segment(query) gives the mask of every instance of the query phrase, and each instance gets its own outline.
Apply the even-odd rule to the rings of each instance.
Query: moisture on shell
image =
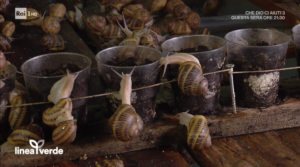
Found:
[[[273,73],[269,73],[260,75],[250,75],[248,79],[244,79],[244,82],[248,82],[249,84],[249,86],[255,94],[255,95],[260,96],[260,97],[265,96],[269,93],[270,89],[275,87],[279,81],[280,77],[279,72],[271,72]]]

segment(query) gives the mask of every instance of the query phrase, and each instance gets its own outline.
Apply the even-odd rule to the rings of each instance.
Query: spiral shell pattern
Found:
[[[101,34],[102,37],[106,39],[112,39],[119,38],[123,38],[122,33],[122,31],[120,27],[114,24],[109,24],[105,26]]]
[[[201,21],[200,16],[199,17],[198,13],[194,12],[190,12],[185,18],[186,23],[187,22],[191,29],[195,29],[200,25]]]
[[[43,114],[43,122],[47,125],[51,126],[52,127],[56,127],[56,120],[58,117],[59,116],[65,112],[72,112],[72,102],[70,98],[66,98],[68,99],[62,99],[52,108],[48,108]]]
[[[66,8],[64,4],[60,3],[57,3],[53,5],[49,8],[49,13],[52,17],[63,18],[66,13]]]
[[[74,141],[76,137],[77,125],[77,120],[70,120],[61,123],[56,127],[52,134],[52,139],[55,144],[66,144],[70,143]]]
[[[106,21],[105,17],[101,16],[93,15],[91,16],[90,16],[85,19],[83,19],[84,22],[87,28],[93,31],[102,31],[102,30],[106,25]]]
[[[180,4],[176,6],[173,11],[173,16],[174,18],[178,18],[182,17],[187,14],[191,12],[191,10],[188,6],[183,4]]]
[[[46,33],[58,33],[60,30],[60,23],[53,17],[48,16],[46,17],[42,20],[41,26],[42,30]]]
[[[134,12],[138,9],[143,9],[143,5],[141,4],[130,4],[132,5],[128,5],[123,8],[123,11],[122,11],[125,16],[133,18],[134,16]]]
[[[38,141],[42,139],[44,139],[44,135],[42,129],[39,125],[35,124],[32,124],[28,125],[22,126],[17,129],[15,129],[7,139],[7,141],[11,144],[16,146],[25,145],[29,145],[29,140],[32,139]]]
[[[180,0],[169,0],[166,5],[166,7],[168,11],[168,12],[172,14],[174,9],[177,5],[183,4],[184,6],[184,2]]]
[[[9,37],[12,36],[12,35],[15,31],[15,24],[11,21],[5,21],[2,23],[0,23],[0,27],[1,33]]]
[[[10,42],[11,42],[9,38],[6,36],[2,34],[0,34],[0,50],[6,52],[4,51],[9,51],[7,50],[11,49],[11,46]]]
[[[143,21],[145,23],[147,23],[153,19],[151,15],[147,10],[143,9],[138,9],[136,10],[135,10],[133,19],[134,18],[139,19]]]
[[[132,140],[135,136],[137,136],[140,131],[142,131],[143,127],[143,122],[141,118],[136,112],[134,108],[131,105],[125,104],[118,106],[117,110],[110,119],[109,121],[109,125],[116,139],[123,141],[128,141]]]
[[[23,96],[17,96],[12,100],[12,104],[13,106],[10,111],[9,118],[9,123],[11,127],[11,128],[16,129],[23,125],[26,125],[30,123],[31,121],[31,114],[29,110],[28,111],[27,106],[23,106],[17,107],[15,106],[27,103],[26,101],[27,101],[25,97]]]
[[[188,61],[181,64],[179,68],[178,81],[178,85],[181,90],[184,94],[195,96],[199,96],[199,95],[207,93],[208,87],[208,83],[207,79],[203,76],[203,72],[202,69],[197,63]]]
[[[140,19],[134,18],[127,18],[126,21],[127,24],[129,29],[134,30],[139,30],[144,28],[145,26],[144,22]]]
[[[63,50],[65,49],[65,43],[63,39],[60,35],[52,33],[48,34],[45,34],[41,39],[41,45],[42,45],[44,49],[56,51]]]
[[[181,20],[177,20],[177,21],[169,23],[168,28],[168,32],[173,35],[184,35],[189,34],[191,33],[191,29],[187,22]]]
[[[209,129],[207,125],[207,121],[205,117],[204,116],[200,116],[196,115],[198,116],[193,117],[189,123],[188,133],[187,142],[189,146],[192,150],[200,150],[207,146],[210,146],[211,144],[210,138]]]

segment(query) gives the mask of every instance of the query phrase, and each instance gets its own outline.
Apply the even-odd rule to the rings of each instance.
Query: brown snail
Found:
[[[221,1],[219,0],[206,0],[205,4],[204,5],[204,10],[207,15],[216,15],[220,9],[221,7]]]
[[[151,15],[147,10],[143,9],[138,9],[134,11],[134,15],[133,18],[139,19],[143,21],[147,27],[148,26],[151,25],[153,21],[153,19]]]
[[[0,29],[1,33],[9,37],[12,36],[13,32],[14,34],[15,28],[15,24],[11,21],[5,21],[1,23],[0,24]]]
[[[25,22],[21,22],[20,25],[25,26],[41,26],[43,20],[45,16],[46,10],[43,15],[43,16],[36,18],[38,19],[33,19],[29,21]]]
[[[179,18],[184,16],[191,12],[191,10],[188,6],[183,4],[178,4],[180,5],[175,6],[173,10],[172,16],[175,18]]]
[[[7,141],[11,144],[15,146],[25,145],[29,145],[29,140],[32,139],[36,141],[38,141],[44,139],[44,135],[42,129],[39,125],[35,124],[31,124],[29,125],[25,125],[18,128],[13,131],[7,139]]]
[[[57,4],[51,4],[49,8],[49,15],[55,18],[63,18],[65,16],[66,12],[66,8],[64,4],[60,3],[55,3]]]
[[[46,17],[42,20],[41,26],[42,30],[46,33],[58,33],[60,30],[60,23],[53,17],[48,16]]]
[[[86,27],[92,31],[94,33],[98,35],[100,35],[102,30],[106,25],[106,19],[102,16],[92,15],[90,16],[85,19],[83,19],[84,22]]]
[[[46,34],[41,38],[41,42],[40,42],[43,48],[43,49],[56,51],[60,50],[64,50],[65,48],[65,43],[63,39],[60,35],[52,33],[48,34]]]
[[[193,150],[202,150],[203,148],[210,147],[211,145],[211,137],[209,131],[208,124],[207,126],[207,121],[205,117],[201,115],[197,115],[195,116],[187,113],[187,112],[177,114],[180,116],[180,124],[187,126],[188,133],[187,136],[187,142],[189,147]]]
[[[122,31],[120,27],[114,24],[109,24],[107,25],[102,29],[101,36],[106,39],[112,39],[119,38],[123,38]]]
[[[123,13],[126,17],[130,17],[133,18],[134,16],[134,12],[138,9],[143,9],[143,5],[141,4],[130,4],[132,5],[128,5],[123,8]]]
[[[30,124],[32,120],[31,117],[31,113],[27,106],[18,106],[20,107],[16,106],[19,105],[27,103],[27,101],[26,96],[19,95],[19,96],[14,97],[12,101],[11,100],[11,105],[13,105],[13,106],[10,111],[9,117],[9,121],[11,128],[15,129],[21,127],[19,126]]]
[[[201,21],[200,16],[199,17],[198,13],[194,12],[191,12],[187,14],[184,16],[184,19],[190,27],[191,29],[195,29],[200,25]]]
[[[185,35],[191,33],[191,29],[187,22],[181,20],[177,20],[177,21],[169,23],[168,28],[168,32],[173,35]]]
[[[27,12],[31,14],[30,15],[29,17],[28,15],[26,20],[28,21],[29,20],[33,20],[37,19],[41,17],[40,13],[35,9],[33,8],[27,8]]]
[[[67,121],[66,121],[59,123],[55,129],[52,134],[52,139],[55,144],[66,144],[70,143],[74,141],[76,137],[77,125],[77,120],[69,120]]]
[[[178,53],[171,56],[167,56],[166,58],[161,58],[159,63],[161,64],[159,65],[164,65],[164,71],[163,75],[164,75],[167,67],[167,64],[178,64],[180,65],[179,69],[178,78],[178,85],[182,92],[185,94],[193,96],[197,96],[202,95],[207,93],[208,89],[208,83],[207,79],[203,76],[203,72],[200,63],[198,59],[192,55],[184,53]]]
[[[173,14],[173,11],[176,6],[182,4],[184,5],[184,2],[180,0],[169,0],[166,5],[166,7],[169,13]]]
[[[13,39],[6,36],[2,34],[0,34],[0,50],[3,51],[7,51],[11,48],[11,44],[9,43],[11,43]]]
[[[61,115],[66,112],[71,113],[67,116],[71,116],[72,110],[72,102],[70,98],[65,98],[67,99],[61,99],[54,107],[50,108],[49,108],[43,113],[43,117],[42,118],[44,123],[49,126],[54,127],[56,127],[57,122],[57,118]]]
[[[150,12],[154,12],[159,11],[164,9],[167,3],[167,0],[147,0],[146,4],[147,4],[146,6],[150,8],[148,8]]]
[[[134,30],[139,30],[145,28],[145,24],[144,23],[141,19],[133,18],[126,18],[126,22],[128,26],[129,29]]]
[[[1,23],[5,21],[5,17],[4,19],[3,15],[0,14],[0,23]]]
[[[114,159],[108,160],[110,159],[105,159],[101,161],[98,163],[99,162],[95,162],[95,166],[98,167],[124,167],[124,164],[122,160],[118,159]]]
[[[143,122],[141,118],[136,112],[134,108],[131,104],[130,97],[132,90],[132,85],[131,76],[135,68],[134,67],[130,74],[124,74],[122,75],[116,72],[116,71],[112,69],[116,74],[122,78],[120,85],[120,89],[119,93],[121,97],[122,101],[122,103],[117,109],[113,115],[109,120],[109,126],[111,129],[115,138],[118,140],[123,141],[129,141],[131,140],[138,135],[138,133],[142,131],[143,127]]]
[[[121,12],[123,7],[125,6],[125,4],[117,1],[111,1],[105,4],[105,11],[106,13],[110,13],[115,10],[117,12]]]

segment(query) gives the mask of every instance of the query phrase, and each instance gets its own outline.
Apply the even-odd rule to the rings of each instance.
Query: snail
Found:
[[[169,23],[168,26],[168,32],[173,35],[185,35],[191,33],[191,29],[187,22],[181,20],[177,20],[177,21]]]
[[[40,14],[36,9],[32,8],[27,8],[27,12],[32,14],[29,16],[27,14],[27,18],[26,21],[30,20],[34,20],[39,18],[42,16]]]
[[[29,145],[29,140],[32,139],[36,141],[38,141],[44,139],[44,135],[42,129],[39,125],[35,124],[31,124],[29,125],[25,125],[18,128],[13,131],[7,139],[7,141],[11,144],[15,146],[25,145]]]
[[[116,39],[123,38],[122,32],[121,28],[114,24],[109,24],[107,25],[102,29],[101,36],[107,40],[108,39]]]
[[[148,8],[150,12],[154,12],[159,11],[165,8],[166,4],[167,4],[167,0],[147,0],[146,4],[147,4],[146,6],[150,7]]]
[[[43,117],[42,118],[44,123],[49,126],[53,127],[57,127],[55,126],[60,123],[57,122],[62,122],[60,119],[60,121],[56,119],[59,117],[59,116],[66,112],[70,114],[66,116],[71,116],[72,110],[72,102],[70,98],[65,98],[67,99],[61,99],[54,107],[50,108],[49,108],[43,113]]]
[[[52,33],[48,34],[46,34],[42,37],[40,42],[43,48],[43,49],[56,51],[60,50],[64,50],[65,48],[65,43],[63,39],[60,35]]]
[[[137,9],[134,11],[133,18],[134,18],[142,20],[145,24],[145,26],[149,26],[153,24],[153,19],[149,12],[147,10],[143,9]]]
[[[186,15],[191,12],[191,10],[187,5],[183,4],[178,4],[180,5],[175,6],[173,10],[172,16],[175,18],[179,18],[184,16],[185,15]]]
[[[84,6],[86,2],[86,0],[73,0],[75,3],[77,8],[82,9],[83,9]]]
[[[0,14],[0,23],[1,23],[5,21],[5,17],[4,19],[3,15]]]
[[[119,42],[119,46],[128,45],[139,45],[139,43],[138,39],[134,37],[132,37],[124,39],[120,44]]]
[[[181,4],[185,5],[183,4],[185,3],[180,0],[169,0],[166,5],[166,7],[167,11],[171,14],[173,14],[173,11],[176,6]]]
[[[105,11],[106,13],[110,13],[114,11],[117,12],[121,12],[123,7],[125,6],[125,4],[117,1],[111,1],[105,4]]]
[[[92,15],[90,16],[85,19],[83,19],[84,22],[86,27],[92,31],[94,33],[98,35],[100,35],[102,30],[106,25],[106,19],[102,16]]]
[[[5,36],[7,35],[0,34],[0,50],[3,51],[9,51],[7,50],[11,49],[11,44],[10,44],[13,40],[13,38],[9,37]]]
[[[46,33],[58,33],[60,30],[60,23],[53,17],[48,16],[42,20],[41,26],[42,30]]]
[[[15,129],[21,127],[19,126],[30,124],[32,120],[30,110],[26,107],[28,106],[23,106],[17,107],[17,105],[26,104],[27,102],[26,96],[23,96],[19,95],[21,96],[17,96],[11,101],[11,105],[13,105],[13,106],[10,111],[9,118],[9,123],[11,127],[11,128]]]
[[[108,160],[110,159],[105,159],[101,161],[98,163],[99,162],[95,162],[95,166],[98,167],[124,167],[124,164],[122,160],[118,159],[114,159]]]
[[[221,1],[219,0],[206,0],[205,4],[204,5],[204,10],[207,15],[216,15],[220,9],[221,7]]]
[[[20,25],[25,26],[41,26],[43,20],[45,16],[46,10],[43,15],[44,16],[39,17],[36,19],[25,22],[21,22]]]
[[[187,95],[196,96],[202,95],[207,93],[208,89],[208,83],[207,79],[203,76],[203,73],[202,68],[198,59],[192,55],[184,53],[178,53],[171,56],[167,56],[166,58],[161,58],[159,62],[161,64],[159,65],[164,65],[164,70],[163,75],[165,74],[166,70],[168,64],[178,64],[180,65],[179,69],[178,78],[178,85],[182,92]]]
[[[151,26],[151,28],[150,29],[159,35],[162,35],[160,28],[157,26]]]
[[[66,76],[62,78],[53,85],[50,91],[50,95],[49,93],[48,98],[49,101],[55,103],[53,104],[57,104],[58,101],[62,99],[67,98],[69,97],[72,91],[74,84],[74,82],[78,75],[78,73],[74,75],[69,73],[69,70],[67,70],[67,76]]]
[[[134,30],[139,30],[145,28],[145,25],[143,21],[139,19],[135,18],[126,18],[126,23],[129,29]]]
[[[191,12],[187,14],[184,16],[184,19],[190,27],[191,29],[195,29],[200,25],[201,21],[200,16],[199,17],[198,13],[194,12]]]
[[[76,7],[78,6],[74,6],[75,8],[75,20],[76,26],[77,26],[79,30],[83,30],[84,29],[84,25],[83,21],[82,14],[81,10]]]
[[[73,11],[67,11],[65,15],[65,16],[69,22],[71,22],[73,25],[75,22],[75,12]]]
[[[118,140],[123,141],[129,141],[131,140],[138,135],[138,133],[142,131],[143,127],[143,122],[141,118],[136,112],[134,108],[131,104],[130,97],[132,90],[132,84],[131,77],[135,67],[134,67],[130,74],[123,74],[122,72],[122,75],[112,69],[116,74],[122,78],[120,85],[120,89],[119,93],[121,97],[122,101],[122,103],[111,117],[109,120],[109,126],[111,129],[115,138]]]
[[[9,102],[12,103],[13,99],[18,96],[21,96],[26,97],[27,95],[27,91],[25,87],[20,83],[16,80],[15,82],[15,86],[13,90],[9,93]]]
[[[15,24],[11,21],[5,21],[1,23],[0,24],[0,29],[1,33],[9,37],[12,36],[13,32],[14,34],[15,28]]]
[[[7,9],[7,5],[9,4],[9,0],[0,0],[0,14],[2,14],[6,13]]]
[[[197,115],[195,116],[190,114],[186,112],[183,112],[178,114],[180,118],[180,124],[182,124],[186,126],[187,128],[187,142],[189,147],[193,150],[202,150],[203,148],[210,147],[211,145],[211,137],[209,131],[208,124],[207,126],[207,121],[205,117],[201,115]]]
[[[74,141],[76,137],[77,124],[77,120],[66,120],[68,121],[64,121],[60,123],[59,123],[55,129],[52,134],[52,139],[55,144],[66,144],[70,143]]]
[[[55,18],[63,18],[65,16],[66,12],[66,8],[64,4],[60,3],[55,3],[57,4],[51,4],[49,7],[49,15]]]
[[[134,12],[138,9],[143,9],[143,5],[141,4],[130,4],[132,5],[128,5],[123,8],[123,13],[126,17],[130,17],[133,18],[134,16]]]
[[[117,12],[114,10],[112,12],[108,14],[105,18],[107,19],[107,23],[108,22],[111,24],[117,24],[117,21],[121,22],[122,21],[123,21],[122,15],[121,15]]]

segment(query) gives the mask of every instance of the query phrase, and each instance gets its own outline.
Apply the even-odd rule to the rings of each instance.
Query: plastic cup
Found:
[[[293,27],[292,30],[293,34],[294,44],[296,48],[296,52],[297,66],[300,66],[300,25],[297,25]],[[298,69],[298,74],[300,78],[300,69]]]
[[[285,34],[278,31],[275,31],[263,29],[240,29],[228,33],[225,37],[227,41],[227,53],[228,63],[235,64],[234,71],[256,71],[278,69],[284,67],[287,49],[290,38]],[[235,74],[234,77],[234,83],[236,98],[238,105],[246,107],[267,107],[273,105],[278,95],[278,89],[280,78],[280,72],[270,72],[268,73],[257,73]]]

